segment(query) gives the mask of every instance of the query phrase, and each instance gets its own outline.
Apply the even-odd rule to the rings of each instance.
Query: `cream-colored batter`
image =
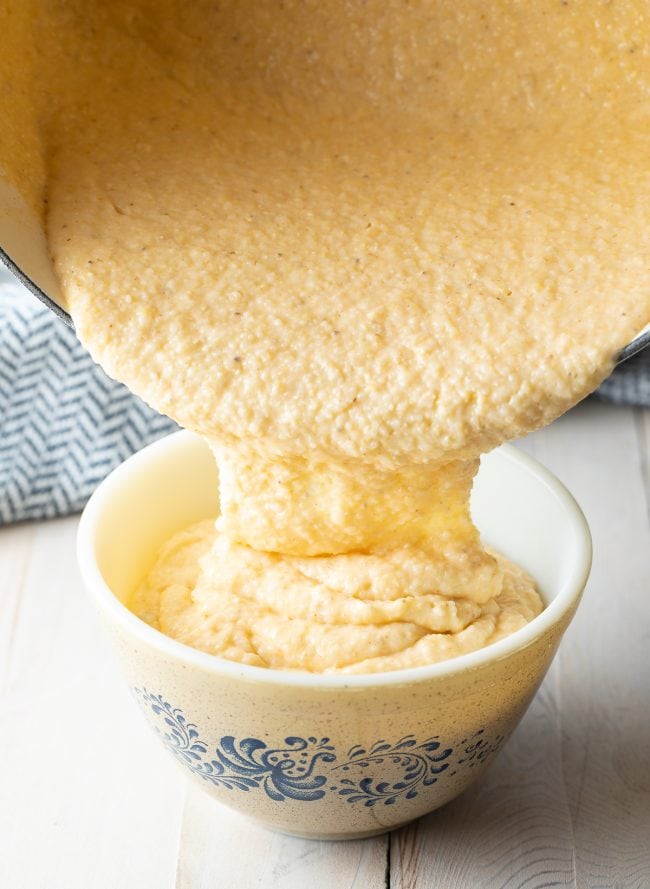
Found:
[[[650,320],[650,48],[650,15],[644,0],[537,2],[465,0],[288,2],[143,0],[107,4],[62,0],[21,19],[21,39],[45,51],[31,58],[30,96],[39,94],[31,120],[43,161],[43,190],[35,195],[38,163],[13,179],[45,208],[51,252],[80,337],[104,367],[155,406],[210,440],[219,461],[222,511],[217,527],[190,529],[169,543],[132,605],[138,614],[183,642],[236,660],[288,669],[370,671],[427,663],[480,647],[521,626],[542,607],[529,578],[484,550],[469,517],[468,498],[479,453],[555,418],[590,391],[611,370],[613,354]],[[0,158],[15,171],[15,147],[7,146]]]
[[[137,594],[133,606],[140,616],[167,634],[197,648],[249,664],[320,672],[339,671],[353,673],[392,670],[432,663],[483,647],[519,629],[540,612],[540,599],[528,575],[503,559],[495,560],[472,546],[439,552],[397,547],[378,553],[350,553],[338,556],[301,557],[259,552],[219,534],[215,541],[214,522],[206,521],[179,533],[163,548],[157,564]]]

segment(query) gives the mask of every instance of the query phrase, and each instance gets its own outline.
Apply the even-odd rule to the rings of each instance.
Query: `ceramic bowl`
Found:
[[[525,567],[536,578],[546,606],[541,615],[513,635],[484,649],[439,664],[389,673],[349,676],[277,671],[243,665],[196,651],[161,634],[133,615],[122,603],[150,567],[160,543],[186,525],[217,514],[217,470],[209,449],[197,437],[182,431],[149,446],[117,468],[92,496],[80,522],[78,548],[81,573],[109,628],[133,694],[152,730],[189,777],[217,800],[274,829],[306,837],[338,839],[368,836],[396,827],[441,806],[465,790],[489,765],[520,719],[543,678],[577,606],[589,572],[591,555],[590,535],[584,517],[570,494],[545,468],[509,445],[484,457],[473,495],[472,512],[486,542]]]

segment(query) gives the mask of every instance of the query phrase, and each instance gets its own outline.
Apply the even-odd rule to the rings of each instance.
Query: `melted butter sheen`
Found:
[[[222,514],[217,523],[188,529],[169,542],[131,605],[142,618],[189,645],[244,662],[288,669],[363,672],[429,663],[486,645],[523,625],[542,609],[531,578],[483,548],[469,517],[469,492],[480,452],[552,420],[593,389],[611,368],[614,353],[650,320],[650,172],[650,55],[638,41],[649,25],[646,0],[538,2],[463,0],[336,2],[134,2],[92,3],[67,1],[33,16],[41,98],[36,118],[46,160],[49,244],[80,337],[103,366],[153,405],[210,440],[220,466]]]

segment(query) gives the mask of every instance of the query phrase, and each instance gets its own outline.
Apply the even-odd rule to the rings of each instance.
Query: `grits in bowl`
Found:
[[[77,544],[84,585],[98,606],[119,655],[128,684],[156,736],[187,775],[213,798],[273,829],[323,840],[355,838],[389,830],[441,806],[471,785],[489,766],[527,708],[576,609],[589,572],[591,553],[589,532],[579,507],[560,483],[537,462],[507,445],[484,458],[472,496],[472,515],[484,538],[535,577],[545,606],[538,616],[514,633],[481,649],[430,665],[370,673],[319,673],[254,666],[202,652],[163,634],[135,616],[125,604],[149,570],[161,544],[180,529],[218,514],[217,467],[209,448],[197,437],[183,431],[150,446],[121,465],[94,493],[82,517]]]

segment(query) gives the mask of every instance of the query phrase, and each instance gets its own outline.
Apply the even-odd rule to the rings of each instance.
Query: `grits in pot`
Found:
[[[591,391],[610,372],[616,352],[650,320],[650,175],[650,59],[637,42],[647,11],[641,0],[608,4],[463,0],[335,2],[96,2],[68,1],[5,9],[6,43],[21,48],[11,128],[0,154],[10,178],[43,217],[58,278],[80,338],[107,372],[209,443],[219,467],[220,517],[185,529],[166,543],[147,578],[134,592],[129,606],[153,627],[197,649],[250,665],[318,673],[387,671],[432,663],[482,648],[524,626],[543,608],[533,581],[524,571],[484,546],[470,517],[469,498],[481,453],[554,419]]]

